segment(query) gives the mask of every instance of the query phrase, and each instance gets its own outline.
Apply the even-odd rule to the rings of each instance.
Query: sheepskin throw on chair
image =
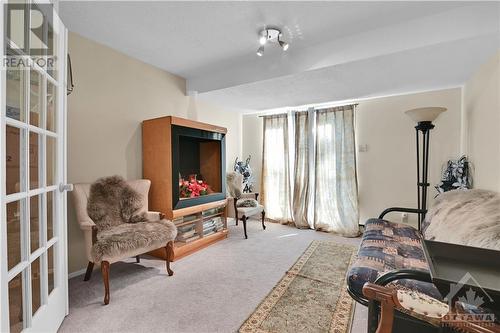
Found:
[[[121,176],[113,176],[99,179],[91,185],[87,208],[88,215],[95,223],[98,229],[97,242],[93,245],[91,253],[94,261],[99,262],[103,256],[110,256],[117,255],[126,251],[142,247],[147,247],[158,242],[166,242],[175,239],[177,232],[175,225],[170,221],[164,219],[156,221],[148,220],[146,211],[141,211],[145,206],[143,200],[147,200],[128,185]]]

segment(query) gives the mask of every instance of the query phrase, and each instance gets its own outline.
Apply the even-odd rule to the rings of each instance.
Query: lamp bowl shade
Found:
[[[421,122],[431,122],[435,120],[441,113],[446,111],[447,109],[448,108],[440,107],[422,107],[424,108],[420,108],[412,109],[404,112],[412,119],[412,120],[418,123]]]

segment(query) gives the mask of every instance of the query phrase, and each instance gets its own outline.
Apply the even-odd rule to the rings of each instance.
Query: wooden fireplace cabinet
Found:
[[[183,257],[227,237],[228,232],[227,228],[226,207],[227,202],[225,190],[225,141],[226,128],[172,116],[167,116],[143,121],[142,125],[143,177],[152,181],[149,193],[149,209],[165,214],[166,218],[172,220],[178,228],[179,232],[184,228],[192,226],[198,236],[188,242],[176,240],[173,250],[173,261]],[[210,150],[218,148],[210,139],[200,147],[200,163],[206,172],[204,176],[207,180],[219,178],[219,184],[213,184],[217,193],[191,199],[181,200],[178,193],[179,179],[179,156],[190,152],[179,151],[179,130],[187,135],[196,134],[221,139],[219,156]],[[211,219],[218,219],[223,221],[223,229],[204,235],[204,225]],[[167,255],[162,248],[149,253],[155,256],[163,258]]]

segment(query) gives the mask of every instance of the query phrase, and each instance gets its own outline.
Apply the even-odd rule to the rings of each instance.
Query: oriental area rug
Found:
[[[349,332],[353,314],[354,302],[347,292],[346,283],[346,273],[355,254],[356,250],[355,246],[343,245],[328,241],[313,241],[308,248],[239,329],[239,333],[257,332],[261,333],[296,332],[316,332],[345,333]]]

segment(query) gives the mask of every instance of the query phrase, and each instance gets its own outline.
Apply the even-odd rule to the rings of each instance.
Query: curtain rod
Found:
[[[327,109],[332,108],[350,106],[357,106],[360,104],[358,103],[351,103],[349,104],[338,105],[336,106],[324,107],[317,109],[316,109],[313,107],[314,111],[318,111]],[[283,112],[285,113],[280,113],[264,115],[260,115],[257,117],[269,117],[286,115],[289,113],[287,112]],[[311,108],[306,108],[308,109],[300,110],[294,110],[294,112],[305,112],[309,110]]]

